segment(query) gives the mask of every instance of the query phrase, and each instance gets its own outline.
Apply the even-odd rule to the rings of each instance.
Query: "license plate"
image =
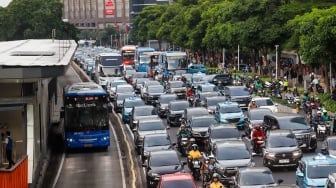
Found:
[[[84,144],[84,147],[92,147],[94,145],[90,144]]]
[[[246,106],[246,104],[239,104],[239,106]]]
[[[289,163],[291,161],[288,159],[281,159],[280,158],[279,163]]]
[[[179,96],[183,95],[183,93],[177,93],[178,97]]]

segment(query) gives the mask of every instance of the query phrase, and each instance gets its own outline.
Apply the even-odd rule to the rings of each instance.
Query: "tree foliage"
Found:
[[[51,38],[53,28],[56,30],[56,39],[67,39],[69,38],[76,39],[78,31],[72,24],[68,23],[62,21],[62,11],[63,5],[57,0],[14,0],[5,8],[0,8],[0,40],[13,40],[28,39]]]

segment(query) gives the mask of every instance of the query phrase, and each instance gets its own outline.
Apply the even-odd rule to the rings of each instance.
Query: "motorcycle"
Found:
[[[330,123],[328,122],[329,123],[325,122],[318,122],[317,127],[317,135],[320,139],[321,138],[322,141],[327,137],[328,133],[329,131],[330,133]]]
[[[180,152],[182,155],[183,156],[185,157],[188,156],[188,152],[189,138],[187,137],[181,137],[180,140],[180,144],[179,148]]]
[[[211,182],[213,174],[215,173],[215,168],[213,164],[209,164],[205,170],[204,169],[202,180],[203,188],[206,188],[209,183],[210,182]]]
[[[199,180],[201,175],[200,171],[201,165],[201,161],[198,159],[194,159],[192,160],[191,161],[191,169],[190,169],[192,172],[192,174],[195,180]]]
[[[271,93],[271,96],[275,97],[279,99],[282,99],[282,96],[281,91],[279,87],[277,87],[273,89]]]
[[[187,99],[189,103],[189,106],[192,107],[194,106],[194,102],[195,98],[193,94],[192,96],[188,96]]]
[[[265,142],[265,138],[263,137],[257,137],[254,141],[253,145],[254,151],[256,154],[260,154],[262,153],[262,149],[263,147]]]

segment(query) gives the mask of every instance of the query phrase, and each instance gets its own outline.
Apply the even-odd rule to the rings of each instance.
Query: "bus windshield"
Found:
[[[122,60],[121,56],[102,56],[101,55],[100,60],[101,65],[106,66],[118,66],[122,65]]]
[[[66,131],[75,131],[90,130],[94,131],[99,130],[107,130],[108,128],[108,112],[107,107],[99,106],[95,106],[94,104],[88,105],[90,104],[83,104],[83,107],[77,105],[76,107],[72,106],[67,106],[65,109],[65,117],[66,115],[65,121],[66,119],[65,127]]]
[[[138,63],[143,64],[149,64],[150,63],[150,59],[148,55],[141,55],[140,58],[140,62]]]
[[[122,58],[125,60],[134,60],[135,56],[135,51],[123,51],[122,54]]]
[[[167,58],[168,70],[181,69],[187,69],[187,61],[186,56],[168,56]]]

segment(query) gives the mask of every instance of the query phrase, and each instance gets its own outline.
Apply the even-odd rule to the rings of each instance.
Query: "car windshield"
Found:
[[[156,86],[148,87],[148,92],[153,93],[163,93],[164,89],[163,86],[159,85],[161,86]]]
[[[145,137],[144,145],[145,147],[162,146],[166,146],[170,145],[170,140],[166,137],[168,136],[153,136],[149,137]]]
[[[248,89],[246,88],[231,88],[230,91],[231,89],[230,95],[233,96],[249,96],[250,94]]]
[[[219,95],[215,92],[204,92],[206,93],[201,93],[200,96],[200,100],[203,100],[207,97],[212,97],[217,96]]]
[[[262,172],[255,172],[245,173],[241,173],[240,176],[239,184],[242,186],[246,186],[261,185],[270,185],[275,183],[272,173],[269,171],[264,171]]]
[[[271,101],[273,100],[267,99],[263,99],[265,100],[255,100],[258,107],[259,106],[272,106],[275,104]]]
[[[129,101],[125,101],[124,104],[124,108],[131,108],[135,106],[140,106],[145,105],[143,100],[127,100]]]
[[[277,121],[279,121],[280,129],[287,129],[296,130],[309,129],[309,126],[308,128],[307,123],[305,117],[296,117],[292,118],[282,118]]]
[[[336,148],[336,139],[328,139],[328,149],[331,150],[335,150]]]
[[[118,98],[115,100],[120,101],[122,102],[124,99],[134,96],[133,94],[118,94],[117,97]]]
[[[162,188],[195,188],[195,184],[190,180],[175,180],[173,181],[164,181],[162,185]]]
[[[159,98],[159,102],[162,104],[167,104],[171,101],[172,101],[176,100],[176,96],[174,95],[165,95],[167,96],[161,95]]]
[[[173,165],[180,166],[180,164],[179,159],[177,154],[164,154],[166,155],[158,154],[158,153],[154,155],[151,155],[150,160],[150,166],[154,167],[171,166],[175,166]]]
[[[184,87],[184,83],[182,82],[171,82],[170,85],[171,88],[179,88]]]
[[[272,112],[269,110],[254,110],[250,112],[250,120],[263,120],[265,115],[269,114]]]
[[[212,98],[208,98],[207,101],[207,106],[215,106],[219,103],[221,102],[225,102],[225,98],[221,97],[216,97]]]
[[[189,104],[187,103],[173,103],[175,104],[171,104],[171,110],[174,111],[181,111],[189,107]]]
[[[213,118],[202,118],[198,119],[193,119],[192,122],[191,126],[194,127],[208,127],[212,124],[215,123],[215,119]]]
[[[307,176],[312,179],[327,178],[330,173],[332,173],[336,172],[336,165],[309,165],[307,168]]]
[[[286,136],[270,136],[267,140],[268,145],[270,148],[287,147],[294,147],[298,145],[294,135],[289,134]]]
[[[225,113],[223,114],[228,113],[238,113],[243,112],[240,110],[242,109],[237,106],[231,106],[233,107],[225,106],[227,107],[220,108],[220,113]]]
[[[154,121],[156,122],[145,122],[141,123],[141,121],[138,126],[139,126],[139,131],[150,131],[161,130],[165,130],[165,128],[162,122]]]
[[[244,159],[248,159],[250,158],[250,154],[245,145],[241,146],[240,146],[234,145],[236,146],[229,146],[221,147],[217,148],[216,155],[217,160],[229,160]]]
[[[192,77],[193,82],[198,82],[202,81],[202,76],[194,76],[196,77]]]
[[[117,87],[119,85],[126,85],[127,83],[123,81],[124,82],[113,82],[111,83],[111,87]]]
[[[212,85],[208,86],[201,87],[200,91],[203,92],[211,92],[216,91],[216,86],[210,86]]]
[[[119,86],[121,87],[117,87],[117,93],[132,93],[134,89],[132,88],[134,87],[129,86],[131,87],[127,87]]]
[[[230,128],[225,128],[221,129],[216,129],[212,130],[210,136],[212,137],[210,138],[217,139],[224,139],[235,138],[239,138],[240,136],[240,134],[238,130],[234,128],[228,129]]]
[[[134,111],[134,116],[144,116],[157,115],[156,110],[155,111],[154,107],[149,107],[147,108],[136,108]]]

